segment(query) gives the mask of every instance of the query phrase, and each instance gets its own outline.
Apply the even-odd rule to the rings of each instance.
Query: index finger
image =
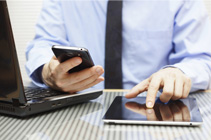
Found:
[[[147,108],[153,108],[155,101],[156,96],[161,84],[161,78],[157,77],[153,77],[151,80],[150,84],[149,84],[146,100],[146,104]]]
[[[149,79],[150,78],[146,79],[131,89],[125,96],[127,98],[134,98],[135,97],[142,92],[146,91],[148,87],[149,83]]]

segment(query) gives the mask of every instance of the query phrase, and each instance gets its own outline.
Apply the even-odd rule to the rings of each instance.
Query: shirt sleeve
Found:
[[[26,51],[26,60],[27,58],[26,69],[27,73],[32,80],[34,84],[40,87],[46,87],[46,86],[42,81],[41,72],[44,64],[49,62],[53,55],[54,55],[51,49],[52,45],[69,45],[66,35],[65,28],[60,1],[50,0],[45,0],[44,2],[43,0],[43,5],[40,16],[36,25],[35,30],[36,34],[34,39],[28,45]]]
[[[209,87],[211,76],[211,27],[209,18],[205,7],[202,0],[189,0],[185,1],[178,12],[175,17],[174,29],[173,40],[173,52],[169,56],[169,61],[170,65],[178,68],[182,70],[185,74],[191,78],[192,82],[192,86],[191,91],[202,90],[208,89]]]

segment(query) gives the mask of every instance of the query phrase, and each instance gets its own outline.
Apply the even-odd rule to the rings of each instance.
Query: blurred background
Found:
[[[35,32],[35,27],[34,29],[37,20],[39,16],[42,5],[42,0],[7,0],[8,5],[9,9],[10,17],[13,30],[14,37],[17,50],[18,56],[19,61],[22,75],[24,82],[30,82],[30,80],[26,73],[25,68],[25,64],[26,60],[25,55],[25,49],[27,45],[27,43],[33,39]],[[211,18],[211,0],[204,0],[205,5],[210,16]]]

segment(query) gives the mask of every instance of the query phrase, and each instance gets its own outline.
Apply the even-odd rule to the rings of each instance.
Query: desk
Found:
[[[131,139],[129,140],[142,139],[164,140],[181,139],[187,139],[206,140],[211,139],[211,91],[194,93],[191,94],[190,97],[196,97],[203,118],[203,122],[202,126],[198,127],[165,126],[124,125],[114,125],[104,124],[102,121],[102,117],[114,98],[119,95],[123,95],[127,92],[123,91],[117,91],[105,90],[103,95],[99,97],[99,98],[89,102],[73,106],[68,107],[58,110],[38,115],[25,119],[21,119],[4,116],[0,116],[0,140],[10,140],[15,139],[26,140],[30,140],[34,139],[39,140],[64,140],[62,139],[73,140],[77,139],[86,140],[93,140],[98,139],[102,140],[106,139],[111,140],[122,140]]]

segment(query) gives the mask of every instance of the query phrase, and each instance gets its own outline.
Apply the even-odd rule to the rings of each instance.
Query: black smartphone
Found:
[[[65,46],[53,45],[52,48],[52,50],[57,58],[60,62],[61,63],[71,58],[76,57],[81,57],[82,59],[82,63],[79,65],[68,71],[70,73],[77,72],[87,68],[89,68],[93,66],[94,66],[93,60],[92,59],[90,55],[88,50],[86,48],[76,47]]]

